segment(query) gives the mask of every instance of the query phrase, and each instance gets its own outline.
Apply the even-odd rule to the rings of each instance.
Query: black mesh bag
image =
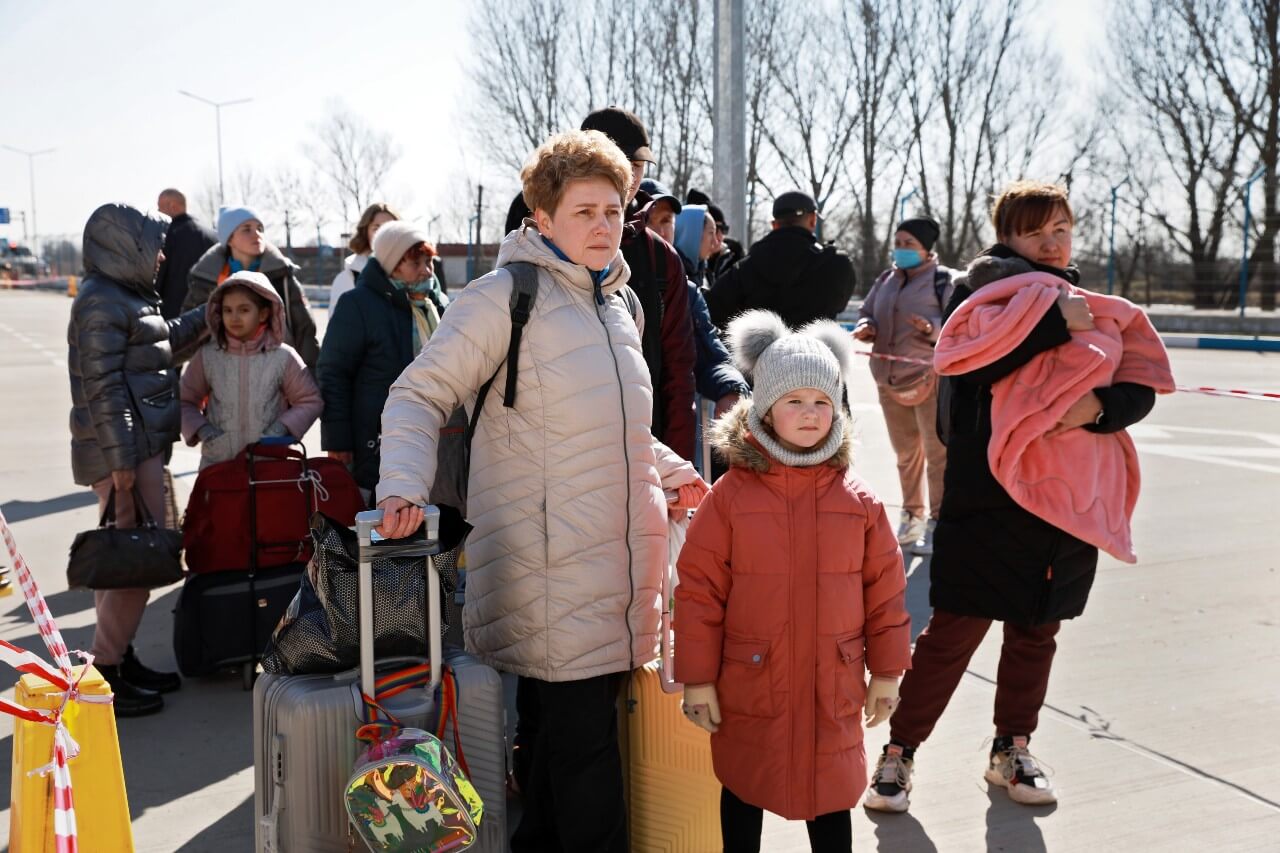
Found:
[[[301,581],[299,591],[274,631],[263,660],[263,670],[270,673],[307,674],[339,672],[357,666],[359,654],[358,540],[355,533],[317,512],[310,523],[314,552]],[[426,657],[429,653],[426,641],[426,563],[423,557],[375,559],[372,563],[375,658],[403,656]],[[434,558],[441,583],[442,603],[448,601],[457,587],[457,545]],[[440,627],[446,632],[448,608],[443,608]]]

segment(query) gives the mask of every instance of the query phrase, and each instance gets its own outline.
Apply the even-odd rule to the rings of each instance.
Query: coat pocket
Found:
[[[723,712],[748,716],[771,717],[776,716],[776,696],[769,669],[770,642],[766,640],[727,637],[723,640],[721,673],[717,685],[718,697]]]
[[[834,711],[837,718],[849,717],[858,714],[864,704],[866,692],[864,666],[865,644],[863,634],[836,639],[836,663],[834,669]]]

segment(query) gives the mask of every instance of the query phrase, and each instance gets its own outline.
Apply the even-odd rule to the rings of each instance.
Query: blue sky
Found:
[[[426,221],[441,215],[433,230],[447,231],[460,220],[467,178],[482,180],[504,197],[515,184],[515,176],[487,173],[459,117],[472,94],[466,82],[467,4],[459,0],[283,3],[240,0],[195,4],[116,0],[112,2],[0,0],[0,56],[4,56],[5,97],[0,112],[0,143],[27,149],[57,148],[36,161],[37,210],[40,234],[77,236],[95,205],[117,199],[150,209],[163,186],[176,185],[192,196],[217,176],[213,109],[177,94],[182,88],[216,101],[252,96],[253,102],[223,111],[223,148],[228,200],[233,200],[232,175],[249,165],[264,175],[302,159],[300,145],[332,99],[339,98],[371,124],[391,132],[403,154],[391,177],[396,199],[410,216]],[[1061,43],[1077,93],[1091,76],[1104,35],[1101,0],[1042,0],[1029,21]],[[0,204],[16,212],[8,235],[21,237],[16,211],[30,207],[26,158],[0,149]]]

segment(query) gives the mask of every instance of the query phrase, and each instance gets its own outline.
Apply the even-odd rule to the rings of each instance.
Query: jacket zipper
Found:
[[[238,354],[238,369],[239,401],[238,424],[239,435],[237,437],[236,447],[241,449],[248,444],[247,436],[249,431],[248,416],[248,411],[250,399],[250,390],[248,380],[248,356],[243,351]]]
[[[625,391],[616,355],[613,348],[604,312],[606,304],[600,281],[593,276],[593,287],[597,317],[600,322],[605,335],[606,344],[612,360],[618,389],[622,427],[622,445],[624,461],[625,509],[624,541],[627,553],[627,569],[629,589],[629,596],[627,606],[624,612],[624,622],[628,640],[626,654],[628,672],[633,668],[634,638],[630,622],[630,612],[635,596],[634,567],[634,557],[630,541],[631,525],[631,484],[629,451],[627,443],[627,421],[625,407]]]

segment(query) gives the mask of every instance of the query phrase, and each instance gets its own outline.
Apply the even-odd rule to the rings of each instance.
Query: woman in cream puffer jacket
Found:
[[[667,512],[663,491],[698,480],[695,470],[651,435],[652,391],[635,324],[617,293],[630,274],[619,252],[597,289],[587,268],[559,258],[529,221],[502,242],[495,271],[468,285],[456,298],[427,347],[394,384],[383,413],[379,499],[395,495],[419,505],[427,503],[435,472],[438,432],[457,405],[473,406],[479,387],[497,371],[473,440],[466,515],[474,529],[466,542],[468,573],[464,628],[467,649],[497,669],[547,681],[569,681],[629,670],[656,657],[660,576],[667,558]],[[503,408],[513,278],[501,268],[516,261],[537,265],[540,290],[520,344],[516,407]]]

